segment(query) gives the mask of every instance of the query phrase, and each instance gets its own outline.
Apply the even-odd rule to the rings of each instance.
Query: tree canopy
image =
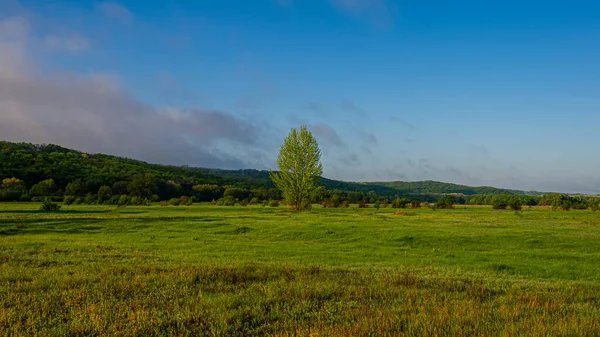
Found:
[[[279,172],[271,172],[271,177],[274,183],[282,192],[286,202],[296,210],[302,210],[310,208],[319,177],[322,175],[323,168],[320,161],[321,153],[316,140],[306,126],[302,126],[299,130],[295,128],[291,130],[281,146],[277,161]]]

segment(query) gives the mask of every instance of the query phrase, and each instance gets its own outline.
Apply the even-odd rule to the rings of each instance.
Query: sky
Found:
[[[51,143],[92,153],[107,153],[164,164],[225,168],[275,169],[279,146],[291,128],[307,125],[320,143],[325,177],[353,181],[427,180],[541,191],[600,193],[600,131],[600,1],[476,0],[202,0],[174,1],[0,0],[0,140]]]

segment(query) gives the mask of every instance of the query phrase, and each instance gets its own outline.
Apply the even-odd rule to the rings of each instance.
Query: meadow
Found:
[[[600,336],[600,213],[587,210],[557,211],[534,207],[518,212],[493,210],[489,207],[458,206],[454,209],[335,209],[317,208],[300,214],[287,209],[256,206],[221,207],[208,205],[169,207],[64,206],[59,213],[42,213],[36,203],[0,203],[0,335],[48,336],[52,335],[261,336],[426,336],[516,335],[539,336]]]

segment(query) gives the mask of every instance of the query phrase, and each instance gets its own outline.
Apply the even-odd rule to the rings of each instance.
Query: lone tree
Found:
[[[292,129],[282,145],[279,153],[277,163],[279,168],[279,172],[271,172],[270,176],[274,183],[282,192],[286,202],[296,210],[304,210],[310,208],[315,189],[317,188],[316,183],[322,172],[322,165],[320,161],[321,153],[316,140],[306,126],[301,126],[299,132],[296,128]]]

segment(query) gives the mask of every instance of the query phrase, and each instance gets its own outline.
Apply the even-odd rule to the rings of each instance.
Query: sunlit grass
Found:
[[[458,207],[454,210],[408,209],[317,209],[299,214],[283,208],[194,206],[158,207],[64,206],[60,213],[40,213],[36,204],[0,204],[0,335],[105,335],[283,335],[467,335],[600,335],[600,214],[589,211],[564,212],[533,208],[524,210],[520,216],[510,211],[495,211],[487,207]]]

